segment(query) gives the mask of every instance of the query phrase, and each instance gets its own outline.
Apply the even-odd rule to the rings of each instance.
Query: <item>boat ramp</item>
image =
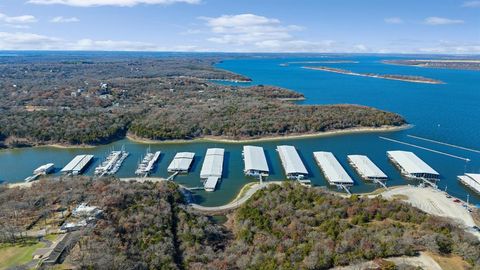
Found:
[[[216,187],[218,182],[222,178],[224,156],[225,150],[221,148],[208,148],[205,157],[200,174],[200,178],[204,180],[204,187],[205,191],[209,191],[210,192],[214,191]]]
[[[71,175],[78,175],[84,172],[93,159],[94,155],[78,155],[72,159],[61,171],[61,173]]]

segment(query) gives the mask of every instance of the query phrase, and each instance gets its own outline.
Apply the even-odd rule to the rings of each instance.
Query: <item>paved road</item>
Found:
[[[265,182],[261,184],[256,184],[251,187],[242,197],[231,202],[227,204],[219,206],[209,207],[204,206],[192,203],[188,205],[196,210],[204,212],[223,212],[235,209],[239,207],[243,204],[254,194],[259,190],[274,184],[278,184],[282,182]]]

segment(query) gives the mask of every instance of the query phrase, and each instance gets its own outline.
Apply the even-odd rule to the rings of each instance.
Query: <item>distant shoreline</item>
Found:
[[[210,136],[188,140],[156,140],[137,137],[131,134],[127,134],[126,138],[137,143],[148,144],[171,144],[188,143],[209,142],[226,143],[235,144],[250,143],[276,141],[308,138],[316,138],[351,134],[385,132],[393,132],[413,128],[412,124],[408,124],[400,126],[367,127],[361,127],[338,130],[305,134],[298,134],[286,135],[272,136],[249,139],[226,139],[226,138]]]
[[[410,76],[396,75],[389,75],[373,74],[359,73],[346,70],[332,68],[324,67],[312,67],[304,66],[301,68],[305,69],[322,71],[335,73],[348,75],[366,77],[383,79],[401,81],[416,83],[433,84],[446,84],[442,81],[436,80],[422,77],[414,78]]]

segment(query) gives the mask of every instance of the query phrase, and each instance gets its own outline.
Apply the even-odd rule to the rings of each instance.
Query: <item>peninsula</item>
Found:
[[[436,59],[432,60],[389,60],[383,61],[383,63],[390,64],[411,66],[422,67],[435,68],[448,69],[471,70],[480,70],[480,59]]]
[[[318,66],[304,66],[301,68],[307,69],[323,71],[336,73],[348,75],[375,78],[391,80],[410,82],[414,83],[437,84],[445,84],[442,81],[424,77],[418,76],[403,75],[387,74],[364,73],[360,73],[342,69],[326,67]]]
[[[397,114],[357,105],[326,105],[302,106],[291,102],[306,98],[302,94],[278,87],[260,85],[248,87],[240,87],[216,84],[210,80],[250,81],[247,77],[212,67],[220,59],[200,56],[184,56],[176,58],[121,58],[113,56],[106,58],[78,58],[67,56],[36,58],[13,58],[0,65],[0,142],[0,147],[12,148],[44,145],[83,146],[104,144],[130,136],[135,138],[160,141],[191,140],[198,138],[213,138],[227,140],[244,140],[312,134],[325,132],[400,127],[406,125],[406,120]]]

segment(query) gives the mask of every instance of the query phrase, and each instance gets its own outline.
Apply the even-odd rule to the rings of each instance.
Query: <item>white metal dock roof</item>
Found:
[[[480,174],[464,174],[466,175],[458,176],[458,179],[468,186],[473,189],[477,192],[480,193]]]
[[[204,184],[204,188],[205,190],[210,192],[215,190],[217,184],[220,178],[212,176],[207,178]]]
[[[439,173],[432,168],[412,152],[404,151],[387,151],[387,154],[399,164],[407,173],[412,174],[417,174],[422,173],[426,174],[439,175]]]
[[[354,182],[335,157],[331,152],[323,152],[314,152],[313,154],[319,166],[320,166],[328,181],[334,184],[353,184]]]
[[[84,157],[82,159],[73,169],[74,172],[78,172],[82,171],[87,164],[92,160],[94,156],[92,155],[84,155]]]
[[[465,175],[472,179],[472,180],[476,182],[480,185],[480,174],[478,174],[466,173]]]
[[[277,150],[280,156],[282,163],[283,166],[287,175],[292,174],[303,174],[307,175],[309,173],[308,172],[303,163],[298,153],[295,148],[295,147],[287,145],[283,145],[281,146],[277,146]]]
[[[209,148],[206,153],[200,174],[200,177],[203,178],[216,177],[221,178],[222,176],[223,166],[224,154],[225,150],[221,148]]]
[[[171,163],[170,163],[168,167],[168,171],[188,171],[193,160],[195,153],[189,152],[180,152],[175,155],[175,156]]]
[[[86,155],[77,155],[60,171],[63,172],[70,172],[74,170],[74,169],[81,161],[85,156]]]
[[[267,162],[263,147],[253,146],[252,146],[246,145],[248,146],[243,146],[243,151],[245,167],[245,171],[254,171],[269,172],[269,168]]]
[[[349,161],[353,163],[353,164],[360,174],[364,177],[371,178],[387,178],[387,175],[366,156],[364,155],[349,155],[347,156],[349,160]]]

